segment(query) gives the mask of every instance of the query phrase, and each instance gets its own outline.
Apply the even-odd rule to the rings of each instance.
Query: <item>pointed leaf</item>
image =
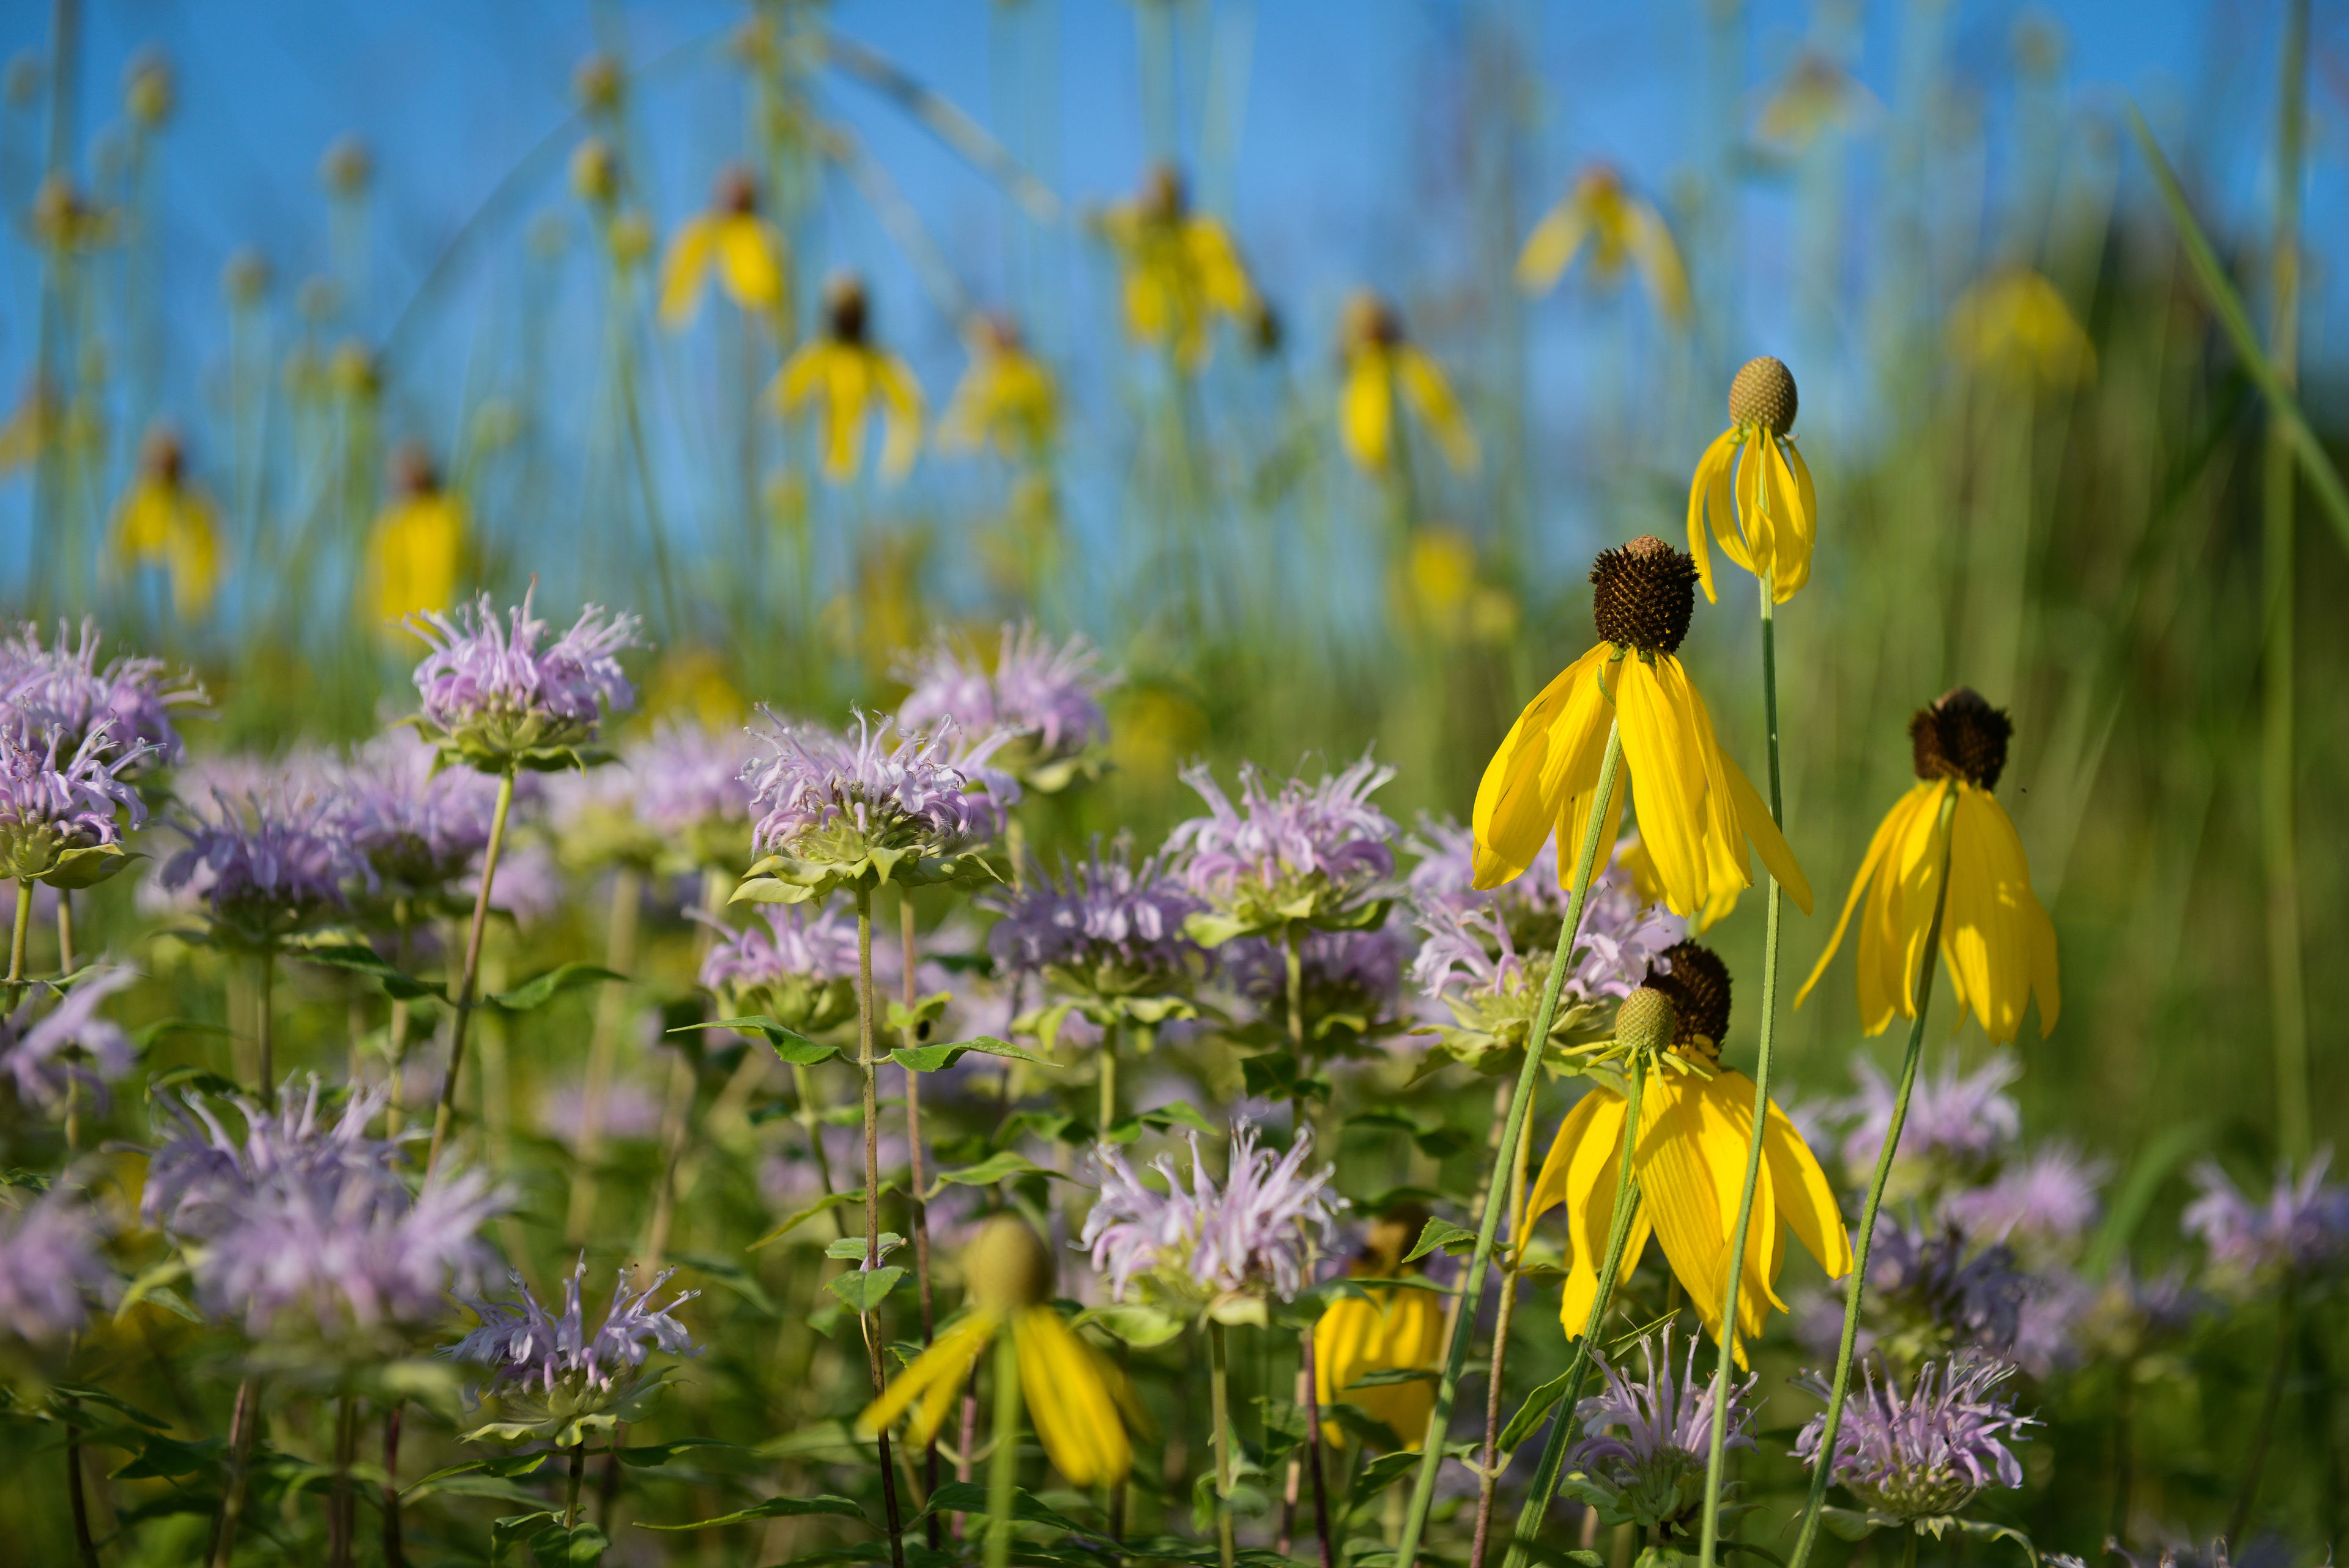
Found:
[[[811,1515],[825,1515],[849,1518],[871,1527],[860,1506],[850,1499],[832,1494],[821,1494],[811,1497],[775,1497],[740,1511],[688,1524],[666,1525],[641,1523],[636,1528],[667,1532],[700,1530],[758,1520]]]
[[[1048,1067],[1058,1067],[1051,1060],[992,1036],[980,1036],[968,1041],[896,1048],[888,1054],[890,1060],[913,1072],[936,1072],[951,1066],[964,1055],[975,1052],[989,1055],[1019,1060]]]
[[[537,1009],[563,992],[602,981],[627,982],[627,977],[604,967],[581,961],[570,961],[541,974],[511,990],[484,999],[488,1003],[506,1012],[523,1012]]]
[[[856,1271],[844,1273],[830,1282],[828,1289],[847,1307],[862,1315],[874,1310],[908,1272],[902,1267],[891,1265],[866,1272]]]
[[[1417,1242],[1402,1262],[1410,1262],[1440,1249],[1456,1256],[1474,1248],[1478,1233],[1436,1216],[1427,1220]]]

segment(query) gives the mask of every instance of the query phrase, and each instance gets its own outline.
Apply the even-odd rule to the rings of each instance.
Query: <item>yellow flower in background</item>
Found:
[[[1145,1424],[1125,1378],[1108,1359],[1068,1326],[1051,1305],[1052,1260],[1032,1230],[1019,1219],[1000,1214],[986,1222],[962,1258],[971,1305],[859,1416],[855,1430],[869,1441],[911,1408],[908,1439],[915,1448],[926,1448],[968,1381],[982,1353],[1007,1329],[1013,1336],[1022,1400],[1047,1455],[1068,1481],[1080,1488],[1121,1481],[1131,1472],[1133,1453],[1126,1428]]]
[[[2013,727],[2009,717],[1970,689],[1958,688],[1915,715],[1909,726],[1917,784],[1892,807],[1870,844],[1833,936],[1795,1001],[1799,1006],[1824,974],[1865,895],[1858,938],[1858,996],[1863,1025],[1871,1035],[1886,1029],[1895,1016],[1917,1016],[1916,982],[1945,863],[1950,877],[1940,947],[1961,1014],[1971,1012],[1996,1044],[2015,1040],[2026,1004],[2035,997],[2044,1037],[2054,1030],[2061,1007],[2054,928],[2031,886],[2028,862],[2013,823],[1992,793],[2004,766]],[[1955,807],[1946,837],[1939,826],[1943,801],[1954,793]]]
[[[717,180],[710,209],[683,222],[671,240],[661,265],[658,312],[664,324],[674,328],[688,325],[698,312],[711,272],[716,270],[728,294],[748,313],[772,313],[781,306],[784,296],[786,253],[781,235],[757,214],[755,184],[748,171],[736,166],[722,172]]]
[[[1629,1278],[1654,1237],[1710,1334],[1718,1334],[1730,1242],[1739,1208],[1756,1091],[1753,1079],[1720,1064],[1720,1042],[1729,1023],[1730,979],[1716,954],[1692,941],[1669,949],[1670,972],[1652,973],[1619,1012],[1617,1040],[1635,1048],[1629,1071],[1644,1073],[1639,1127],[1631,1154],[1639,1200],[1618,1278]],[[1833,1280],[1853,1267],[1849,1242],[1832,1186],[1791,1120],[1772,1101],[1766,1108],[1763,1152],[1738,1296],[1738,1338],[1758,1336],[1769,1307],[1787,1310],[1775,1290],[1790,1231]],[[1561,1322],[1569,1339],[1579,1338],[1588,1320],[1613,1216],[1628,1101],[1612,1088],[1599,1085],[1575,1105],[1562,1123],[1526,1203],[1526,1227],[1560,1203],[1567,1207],[1568,1273],[1561,1303]]]
[[[2050,388],[2069,387],[2094,378],[2096,357],[2088,337],[2053,284],[2036,271],[2018,266],[1991,274],[1970,287],[1953,307],[1947,332],[1951,353],[1971,367]]]
[[[1692,615],[1695,569],[1690,559],[1651,535],[1600,554],[1593,569],[1595,621],[1600,640],[1528,704],[1495,753],[1480,784],[1475,807],[1475,885],[1488,889],[1524,873],[1554,831],[1559,836],[1561,877],[1573,864],[1597,791],[1609,724],[1619,720],[1625,779],[1612,794],[1602,842],[1612,842],[1626,796],[1630,798],[1664,903],[1685,918],[1752,884],[1748,842],[1800,909],[1811,909],[1810,888],[1766,806],[1744,774],[1721,752],[1705,706],[1675,655]]]
[[[183,620],[200,619],[212,605],[220,575],[220,547],[215,511],[208,499],[185,480],[183,449],[176,431],[161,425],[150,431],[143,445],[139,474],[119,508],[114,525],[111,555],[118,565],[131,571],[149,565],[160,565],[169,578],[175,612]]]
[[[1251,327],[1268,319],[1229,234],[1216,219],[1189,212],[1183,179],[1172,167],[1161,165],[1152,170],[1137,200],[1112,207],[1102,216],[1102,229],[1118,254],[1123,270],[1124,308],[1130,334],[1144,345],[1169,345],[1182,368],[1195,370],[1206,363],[1209,350],[1208,327],[1217,314]]]
[[[0,475],[31,464],[60,439],[66,417],[59,400],[44,380],[36,378],[0,430]]]
[[[1818,49],[1805,49],[1762,106],[1754,126],[1756,140],[1796,153],[1807,149],[1825,130],[1847,129],[1856,121],[1881,110],[1883,105],[1839,63]]]
[[[1003,317],[982,316],[974,321],[966,336],[972,354],[938,428],[941,447],[972,452],[991,441],[1007,460],[1034,461],[1049,451],[1058,423],[1057,392],[1050,370],[1026,351],[1019,327]]]
[[[1795,382],[1785,366],[1772,357],[1747,361],[1733,379],[1728,400],[1731,427],[1711,443],[1700,460],[1691,483],[1687,524],[1690,550],[1709,602],[1717,599],[1706,535],[1707,526],[1731,561],[1758,576],[1770,575],[1775,602],[1785,603],[1807,582],[1816,538],[1816,505],[1812,477],[1790,434],[1799,404]]]
[[[812,400],[818,402],[824,430],[823,477],[835,484],[852,479],[859,469],[868,414],[876,404],[882,411],[885,431],[879,469],[885,481],[898,481],[910,469],[919,445],[924,398],[909,369],[899,359],[869,342],[869,305],[862,282],[849,275],[833,279],[826,287],[824,331],[795,351],[783,365],[771,387],[781,412],[788,419]]]
[[[1434,1370],[1445,1353],[1444,1297],[1438,1293],[1410,1286],[1371,1287],[1367,1299],[1346,1297],[1331,1302],[1313,1329],[1317,1400],[1324,1412],[1338,1401],[1351,1404],[1392,1431],[1406,1450],[1420,1450],[1436,1394],[1433,1379],[1357,1386],[1358,1380],[1380,1372]],[[1401,1263],[1424,1225],[1425,1214],[1407,1211],[1381,1219],[1372,1226],[1361,1253],[1347,1270],[1351,1278],[1392,1279],[1420,1272],[1419,1265]],[[1326,1418],[1321,1428],[1325,1441],[1342,1447],[1347,1439],[1343,1427]]]
[[[709,731],[720,731],[740,725],[748,716],[750,705],[730,678],[728,662],[714,649],[701,644],[687,644],[672,649],[659,661],[646,682],[642,711],[655,716],[677,714],[688,716]]]
[[[368,613],[378,622],[397,630],[412,612],[445,609],[455,603],[465,556],[467,524],[463,500],[442,487],[430,459],[420,445],[409,441],[398,450],[392,462],[393,498],[374,524],[367,546],[364,587]]]
[[[1520,288],[1534,296],[1549,291],[1588,245],[1590,276],[1602,286],[1611,285],[1629,267],[1636,267],[1654,306],[1677,325],[1686,321],[1691,306],[1686,273],[1665,222],[1653,206],[1629,191],[1612,165],[1589,165],[1568,194],[1538,221],[1521,251],[1516,270]]]
[[[1441,368],[1406,339],[1398,316],[1387,303],[1366,290],[1349,300],[1341,327],[1340,353],[1343,374],[1339,422],[1345,450],[1358,465],[1373,472],[1385,472],[1392,457],[1398,401],[1408,402],[1423,421],[1455,472],[1473,474],[1480,463],[1480,451]]]

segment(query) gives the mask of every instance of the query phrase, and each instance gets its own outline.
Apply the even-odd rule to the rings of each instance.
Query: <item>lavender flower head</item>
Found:
[[[1953,1064],[1917,1082],[1904,1125],[1889,1192],[1897,1197],[1913,1196],[1951,1177],[1970,1180],[1991,1168],[2012,1147],[2020,1133],[2020,1107],[2002,1089],[2021,1073],[2014,1057],[2002,1053],[1971,1074],[1961,1074]],[[1854,1066],[1860,1091],[1842,1106],[1843,1116],[1858,1118],[1843,1140],[1840,1152],[1847,1172],[1871,1170],[1890,1125],[1896,1087],[1873,1063],[1862,1059]]]
[[[983,774],[991,739],[957,755],[953,749],[957,733],[949,723],[920,735],[896,732],[893,720],[859,715],[854,736],[784,722],[762,705],[772,729],[752,732],[771,753],[742,770],[756,815],[751,848],[761,858],[740,895],[769,902],[802,902],[834,886],[862,881],[922,883],[968,879],[984,872],[967,857],[999,830],[1019,790],[1006,776]],[[972,789],[984,779],[985,794]]]
[[[1375,1033],[1395,1022],[1404,968],[1413,950],[1406,929],[1392,920],[1364,929],[1309,929],[1299,945],[1300,976],[1308,1044],[1324,1049],[1347,1044],[1341,1035]],[[1287,956],[1284,943],[1271,938],[1243,938],[1226,944],[1219,952],[1225,980],[1234,992],[1255,1007],[1259,1018],[1287,1028]]]
[[[1057,646],[1031,623],[1002,627],[997,657],[990,671],[974,647],[943,632],[919,653],[902,661],[894,673],[912,689],[898,709],[897,722],[906,732],[919,732],[949,721],[968,734],[1004,736],[999,764],[1029,787],[1046,793],[1057,793],[1083,772],[1087,753],[1107,740],[1108,725],[1100,700],[1118,677],[1100,670],[1098,650],[1081,635]]]
[[[664,858],[683,870],[714,867],[740,869],[748,847],[751,815],[750,793],[742,780],[752,750],[739,727],[714,728],[698,722],[670,719],[660,722],[649,738],[626,749],[623,759],[635,782],[633,803],[639,819],[663,844]]]
[[[1585,1435],[1565,1457],[1569,1475],[1562,1489],[1598,1508],[1603,1522],[1682,1532],[1701,1516],[1714,1416],[1714,1397],[1710,1379],[1700,1376],[1693,1365],[1702,1336],[1691,1335],[1676,1376],[1672,1325],[1666,1324],[1660,1345],[1644,1335],[1640,1345],[1649,1371],[1643,1383],[1629,1379],[1602,1355],[1598,1357],[1604,1382],[1601,1392],[1580,1402],[1575,1411]],[[1756,1377],[1751,1375],[1730,1386],[1725,1449],[1754,1448],[1752,1395]]]
[[[1087,1218],[1081,1238],[1097,1269],[1105,1271],[1113,1298],[1121,1301],[1137,1276],[1174,1296],[1210,1300],[1211,1308],[1243,1315],[1268,1292],[1291,1300],[1302,1285],[1309,1245],[1328,1251],[1334,1244],[1336,1214],[1348,1201],[1328,1191],[1334,1166],[1309,1177],[1302,1172],[1312,1146],[1309,1127],[1278,1158],[1259,1144],[1254,1124],[1244,1116],[1233,1125],[1227,1182],[1220,1189],[1205,1169],[1195,1132],[1191,1135],[1191,1188],[1186,1192],[1168,1155],[1152,1162],[1170,1188],[1164,1197],[1145,1188],[1116,1147],[1104,1144],[1096,1150],[1102,1177],[1100,1198]]]
[[[210,811],[195,806],[164,822],[188,839],[188,846],[166,862],[157,879],[167,892],[192,888],[208,909],[215,934],[251,947],[269,945],[347,908],[346,883],[376,886],[375,871],[336,817],[333,794],[292,774],[239,798],[215,788]]]
[[[2018,1266],[2013,1248],[2000,1242],[1979,1248],[1954,1224],[1932,1230],[1904,1224],[1879,1227],[1868,1265],[1869,1294],[1877,1314],[1899,1324],[1877,1341],[1908,1359],[1949,1349],[1969,1349],[2004,1356],[2013,1351],[2021,1331],[2023,1312],[2037,1282]]]
[[[737,1014],[764,1012],[800,1034],[815,1034],[855,1017],[854,988],[859,963],[854,918],[831,906],[769,904],[761,909],[764,922],[737,928],[709,921],[718,933],[698,971],[701,985],[724,1000]]]
[[[502,621],[488,594],[450,615],[433,611],[409,617],[408,626],[431,648],[413,672],[429,735],[447,757],[494,774],[517,765],[543,771],[576,766],[587,760],[577,750],[595,739],[602,716],[632,707],[636,696],[616,657],[620,649],[640,645],[638,618],[586,605],[571,628],[541,649],[551,628],[531,614],[536,583]]]
[[[0,709],[0,874],[25,882],[41,881],[66,888],[87,887],[109,876],[129,862],[120,842],[124,819],[132,828],[142,825],[147,814],[140,797],[122,775],[146,758],[146,746],[116,747],[110,718],[99,720],[70,748],[63,727],[21,707]]]
[[[2215,1281],[2237,1291],[2270,1286],[2288,1276],[2306,1277],[2331,1272],[2349,1261],[2349,1186],[2325,1182],[2331,1151],[2321,1149],[2297,1179],[2281,1166],[2273,1188],[2263,1202],[2245,1196],[2215,1161],[2204,1159],[2192,1174],[2201,1194],[2185,1210],[2181,1228],[2205,1243]]]
[[[119,1278],[98,1251],[103,1231],[98,1216],[87,1202],[67,1189],[52,1189],[11,1215],[0,1213],[0,1329],[37,1345],[62,1341],[86,1325],[89,1297],[110,1303],[119,1292]]]
[[[1205,969],[1204,953],[1183,931],[1185,919],[1203,907],[1168,872],[1164,852],[1135,861],[1131,840],[1122,834],[1105,851],[1096,836],[1085,859],[1071,865],[1064,856],[1057,880],[1038,862],[1021,886],[988,901],[1003,916],[988,934],[988,950],[1006,971],[1041,972],[1059,989],[1096,999],[1166,995],[1186,991]]]
[[[2033,1258],[2070,1255],[2099,1211],[2097,1188],[2109,1169],[2100,1162],[2087,1160],[2076,1148],[2059,1144],[2042,1149],[2023,1160],[2007,1165],[1989,1184],[1951,1192],[1942,1200],[1942,1212],[1971,1235],[2009,1243]]]
[[[1344,770],[1310,784],[1297,776],[1275,785],[1253,763],[1241,763],[1237,805],[1226,794],[1205,763],[1185,768],[1180,776],[1206,802],[1207,814],[1178,824],[1166,846],[1190,890],[1213,907],[1191,922],[1195,936],[1210,947],[1237,936],[1267,933],[1296,921],[1326,927],[1375,924],[1395,867],[1391,846],[1397,826],[1368,798],[1394,775],[1367,754]]]
[[[488,846],[498,788],[492,780],[471,769],[438,769],[436,749],[403,725],[373,738],[332,770],[324,823],[372,867],[382,882],[407,895],[437,893],[463,875]]]
[[[2008,1445],[2037,1421],[2015,1414],[2004,1386],[2015,1369],[2005,1362],[1954,1360],[1925,1364],[1905,1397],[1889,1376],[1879,1385],[1873,1362],[1864,1365],[1865,1385],[1845,1406],[1832,1459],[1833,1475],[1870,1511],[1912,1521],[1955,1514],[1988,1485],[2020,1488],[2023,1469]],[[1825,1413],[1808,1422],[1797,1437],[1794,1454],[1816,1468]],[[1814,1376],[1802,1385],[1825,1398],[1826,1386]]]
[[[98,1003],[133,982],[137,976],[128,969],[99,963],[87,969],[45,1015],[35,1017],[41,1002],[38,987],[0,1025],[0,1073],[13,1081],[18,1099],[54,1115],[64,1110],[72,1085],[78,1084],[91,1095],[94,1107],[102,1115],[109,1104],[107,1085],[126,1075],[136,1064],[136,1051],[119,1025],[97,1015]]]
[[[162,659],[119,655],[100,669],[97,661],[100,638],[94,617],[84,618],[78,641],[69,643],[67,628],[60,622],[55,644],[44,647],[38,626],[26,622],[14,638],[0,640],[0,701],[39,712],[66,731],[67,750],[78,749],[95,729],[110,722],[109,744],[119,750],[144,749],[123,771],[132,777],[150,766],[176,764],[184,758],[184,744],[173,720],[173,709],[204,704],[207,693],[190,671],[171,678]]]
[[[169,1134],[150,1161],[141,1215],[171,1235],[188,1257],[199,1304],[214,1316],[237,1320],[256,1338],[270,1334],[304,1308],[330,1340],[357,1330],[429,1322],[445,1312],[449,1291],[472,1288],[491,1257],[476,1232],[509,1203],[481,1172],[436,1173],[413,1197],[399,1171],[399,1147],[365,1132],[385,1102],[380,1089],[354,1092],[336,1116],[322,1112],[320,1085],[315,1075],[298,1097],[290,1080],[274,1113],[243,1097],[233,1102],[245,1126],[243,1138],[233,1137],[208,1103],[193,1094],[164,1110]]]
[[[496,1417],[464,1434],[469,1440],[552,1440],[559,1447],[577,1447],[591,1428],[610,1429],[640,1415],[667,1374],[645,1375],[645,1365],[654,1349],[671,1355],[696,1355],[687,1327],[669,1314],[699,1292],[681,1292],[657,1308],[650,1299],[676,1271],[663,1271],[642,1292],[631,1292],[624,1266],[601,1324],[591,1334],[585,1326],[580,1283],[587,1269],[584,1253],[565,1284],[563,1312],[550,1314],[517,1273],[509,1272],[518,1303],[460,1297],[479,1316],[481,1324],[444,1352],[455,1360],[487,1369],[488,1382],[468,1395]]]

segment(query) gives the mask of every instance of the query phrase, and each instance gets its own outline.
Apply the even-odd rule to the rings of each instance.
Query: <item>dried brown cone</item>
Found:
[[[1986,790],[1994,789],[2005,765],[2013,726],[2008,715],[1970,688],[1959,687],[1915,714],[1909,724],[1915,774],[1920,779],[1960,778]]]
[[[865,289],[860,279],[852,275],[834,276],[826,286],[823,303],[829,335],[835,342],[858,346],[865,341],[869,308]]]
[[[1693,1046],[1716,1060],[1731,1020],[1732,981],[1723,961],[1712,950],[1692,940],[1682,940],[1661,955],[1671,965],[1668,972],[1651,969],[1642,985],[1662,992],[1673,1002],[1679,1022],[1671,1043],[1677,1046]]]
[[[1697,572],[1692,560],[1653,535],[1641,535],[1621,548],[1601,551],[1593,565],[1594,619],[1599,638],[1618,647],[1636,649],[1646,653],[1672,653],[1687,635],[1693,609]]]
[[[1785,364],[1775,358],[1764,356],[1749,360],[1733,378],[1727,402],[1733,424],[1761,426],[1775,436],[1785,437],[1791,430],[1799,409],[1796,384]]]

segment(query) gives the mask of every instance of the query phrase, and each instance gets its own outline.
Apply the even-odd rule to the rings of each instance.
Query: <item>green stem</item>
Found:
[[[276,1095],[274,1056],[274,996],[275,968],[275,949],[274,944],[264,948],[259,959],[260,978],[255,1021],[256,1068],[258,1096],[264,1108],[274,1110]]]
[[[1957,785],[1944,789],[1935,830],[1942,850],[1933,912],[1926,935],[1915,992],[1915,1011],[1893,1108],[1864,1204],[1855,1247],[1837,1365],[1814,1462],[1814,1475],[1788,1568],[1803,1568],[1816,1540],[1826,1493],[1834,1471],[1833,1457],[1854,1358],[1874,1228],[1904,1124],[1919,1068],[1947,899]]]
[[[864,1195],[865,1241],[864,1267],[868,1272],[879,1267],[879,1223],[878,1122],[875,1000],[872,963],[872,890],[859,886],[856,894],[859,964],[859,1041],[865,1176]],[[878,1436],[878,1458],[893,1568],[904,1568],[902,1525],[889,1438],[885,1430]],[[878,1314],[869,1309],[862,1314],[862,1329],[868,1353],[869,1373],[875,1398],[885,1390],[885,1379]]]
[[[1740,1287],[1763,1155],[1775,1042],[1775,1003],[1783,893],[1775,877],[1766,872],[1765,922],[1760,1027],[1754,1078],[1754,1095],[1742,1195],[1731,1239],[1713,1385],[1713,1410],[1728,1410],[1735,1355]],[[1775,823],[1784,827],[1775,659],[1774,574],[1766,568],[1759,576],[1764,710],[1770,810]],[[1714,1419],[1709,1444],[1701,1538],[1701,1568],[1712,1568],[1719,1544],[1719,1519],[1725,1466],[1726,1419]]]
[[[1011,1552],[1021,1408],[1021,1392],[1013,1325],[1007,1321],[996,1334],[994,1381],[995,1406],[988,1482],[988,1523],[986,1548],[986,1568],[1009,1568]]]
[[[919,1073],[909,1065],[903,1068],[909,1158],[911,1226],[923,1346],[933,1343],[935,1325],[929,1235],[926,1220],[926,1183]],[[908,890],[900,889],[903,1002],[909,1019],[903,1032],[905,1044],[909,1050],[919,1044],[917,1026],[911,1021],[917,1000],[917,920]],[[922,1486],[926,1495],[936,1491],[939,1479],[935,1433],[924,1449]],[[926,1542],[933,1551],[940,1548],[941,1520],[933,1512],[926,1526]]]
[[[572,1531],[576,1524],[585,1469],[585,1445],[584,1439],[573,1449],[569,1463],[566,1504],[563,1523],[566,1532]]]
[[[1228,1360],[1225,1324],[1211,1318],[1207,1325],[1209,1346],[1212,1436],[1220,1568],[1233,1568],[1235,1558],[1234,1523],[1229,1501],[1234,1486],[1228,1399]]]
[[[1514,1087],[1485,1201],[1476,1242],[1461,1285],[1462,1294],[1395,1556],[1396,1568],[1414,1568],[1442,1459],[1452,1409],[1473,1336],[1485,1274],[1489,1269],[1507,1184],[1498,1175],[1512,1168],[1574,948],[1623,754],[1619,723],[1612,722],[1555,956],[1526,1041],[1525,1061]]]
[[[1100,1139],[1105,1143],[1116,1120],[1119,1055],[1123,1032],[1122,1021],[1113,1021],[1106,1026],[1099,1052],[1099,1090],[1098,1127]]]
[[[32,881],[19,877],[16,882],[16,894],[8,971],[5,981],[8,991],[7,1011],[13,1012],[21,1002],[24,990],[26,952],[32,902]]]
[[[2245,1541],[2290,1369],[2296,1339],[2297,1281],[2288,1281],[2281,1297],[2276,1330],[2275,1353],[2267,1382],[2247,1464],[2226,1537],[2230,1542]]]
[[[1504,1568],[1526,1568],[1560,1478],[1564,1455],[1572,1438],[1576,1408],[1619,1273],[1639,1199],[1631,1179],[1645,1077],[1644,1064],[1635,1064],[1627,1100],[1616,1193],[1606,1252],[1592,1305],[1566,1375],[1557,1417],[1553,1418],[1529,1494],[1517,1520]]]
[[[510,763],[501,776],[482,868],[451,1028],[451,1044],[426,1166],[427,1178],[431,1175],[446,1144],[453,1122],[454,1105],[478,975],[494,876],[502,849],[515,788],[515,770]]]
[[[1913,1525],[1904,1530],[1901,1568],[1916,1568],[1919,1557],[1920,1544],[1920,1530]]]
[[[59,971],[61,977],[70,976],[76,969],[77,947],[70,890],[59,887],[57,890],[57,927],[59,952]]]
[[[252,1459],[256,1448],[261,1420],[258,1377],[248,1373],[239,1386],[232,1419],[231,1451],[225,1490],[216,1522],[210,1561],[212,1568],[229,1568],[245,1503]]]

